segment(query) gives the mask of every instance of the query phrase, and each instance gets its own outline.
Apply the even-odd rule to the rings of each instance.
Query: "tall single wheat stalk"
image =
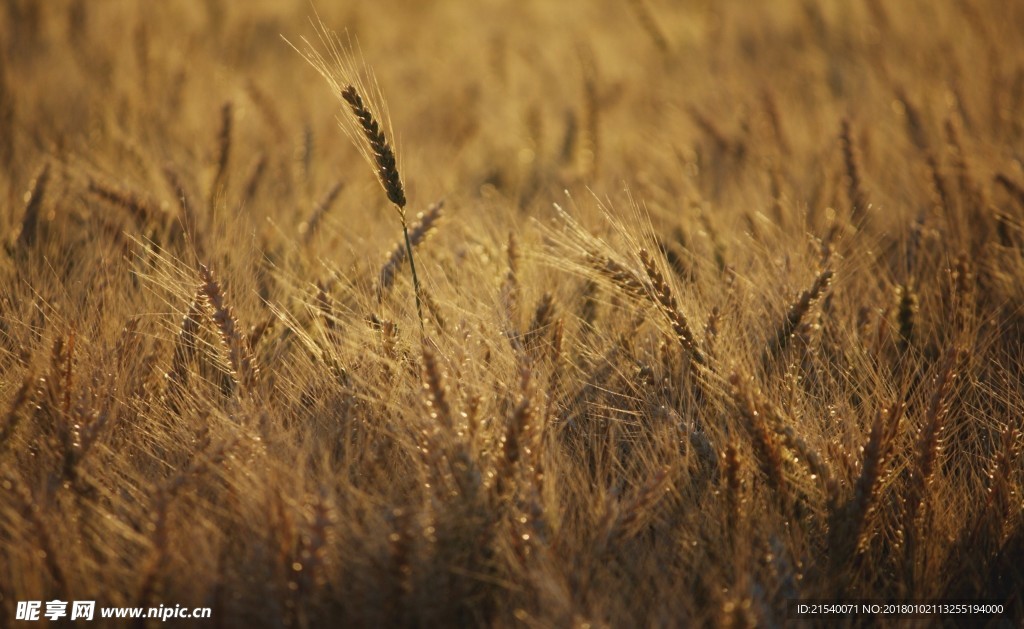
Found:
[[[385,102],[377,81],[358,48],[350,42],[345,44],[317,17],[313,25],[326,53],[322,53],[306,39],[301,38],[305,48],[301,50],[289,41],[284,39],[315,68],[328,83],[333,93],[350,108],[351,116],[338,117],[339,124],[373,168],[389,200],[396,208],[401,222],[413,283],[418,318],[422,330],[423,322],[420,288],[406,216],[406,198],[395,151],[387,138],[394,137]]]

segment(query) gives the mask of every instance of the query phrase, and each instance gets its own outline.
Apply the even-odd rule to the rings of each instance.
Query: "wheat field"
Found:
[[[1021,625],[1024,616],[1024,4],[1007,0],[802,0],[374,2],[4,0],[0,5],[0,526],[0,627],[15,626],[18,601],[95,600],[98,605],[210,607],[211,619],[169,625],[241,627],[408,626],[580,627]],[[792,601],[984,601],[1003,606],[1003,613],[923,619],[871,613],[797,622]]]

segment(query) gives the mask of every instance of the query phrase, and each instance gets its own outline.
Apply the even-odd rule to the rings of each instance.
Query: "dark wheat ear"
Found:
[[[364,103],[355,86],[349,84],[341,92],[342,98],[350,105],[352,112],[364,134],[369,145],[376,167],[377,175],[389,199],[397,208],[400,216],[406,248],[406,252],[409,259],[418,318],[422,331],[423,323],[423,316],[420,296],[421,292],[413,255],[413,248],[407,224],[405,211],[406,199],[394,153],[378,123]]]
[[[339,123],[367,160],[372,164],[389,200],[396,206],[401,222],[413,283],[417,311],[422,331],[423,321],[420,284],[418,280],[405,210],[407,203],[394,149],[388,140],[385,129],[390,133],[390,122],[385,102],[374,77],[358,49],[351,42],[346,46],[319,19],[315,24],[322,47],[327,51],[322,53],[303,37],[304,49],[300,49],[289,42],[321,75],[329,84],[333,93],[350,106],[353,118],[340,118]]]
[[[398,207],[403,216],[406,200],[402,183],[397,167],[395,155],[378,123],[366,106],[356,87],[349,84],[341,93],[342,98],[349,104],[364,133],[372,151],[377,168],[377,175],[386,192],[388,199]]]

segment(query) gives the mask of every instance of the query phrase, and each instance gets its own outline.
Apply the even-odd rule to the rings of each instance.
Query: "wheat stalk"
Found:
[[[294,44],[288,43],[314,67],[328,83],[333,93],[349,106],[352,117],[339,117],[339,124],[373,168],[389,200],[397,210],[401,223],[414,286],[415,300],[421,333],[424,325],[421,301],[421,293],[406,216],[406,198],[396,155],[387,137],[394,137],[384,99],[376,80],[361,54],[351,42],[347,46],[317,17],[315,28],[326,53],[322,53],[303,37],[304,49],[300,50]]]
[[[363,132],[373,154],[373,161],[376,166],[376,173],[389,199],[397,208],[404,222],[406,199],[403,185],[398,170],[394,152],[377,121],[364,102],[357,89],[354,85],[347,85],[341,92],[341,96],[349,105]]]

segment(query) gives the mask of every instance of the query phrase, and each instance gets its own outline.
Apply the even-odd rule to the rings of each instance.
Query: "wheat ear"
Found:
[[[218,132],[217,143],[217,158],[215,175],[210,188],[208,201],[211,213],[215,210],[215,205],[218,197],[224,194],[227,184],[229,162],[231,155],[233,120],[233,106],[230,101],[223,104],[221,110],[221,125]]]
[[[447,429],[451,429],[453,425],[453,417],[441,369],[436,353],[427,342],[423,344],[423,388],[425,401],[430,410],[431,417],[436,420]]]
[[[378,301],[383,301],[384,296],[394,283],[395,274],[399,267],[404,261],[409,252],[404,245],[411,244],[415,249],[428,236],[442,215],[443,201],[438,201],[430,206],[426,211],[417,217],[418,219],[405,234],[407,240],[399,243],[395,246],[379,273],[377,290],[378,296]]]
[[[680,343],[698,365],[705,365],[707,361],[703,353],[698,346],[686,318],[679,309],[674,295],[669,285],[650,254],[646,249],[641,248],[639,254],[645,270],[651,282],[651,293],[657,304],[669,320],[674,331]]]
[[[23,248],[32,245],[35,241],[43,195],[50,175],[50,165],[47,161],[41,168],[33,181],[31,194],[29,194],[22,223],[22,227],[16,243]]]
[[[1004,188],[1016,201],[1019,205],[1024,206],[1024,187],[1017,183],[1007,175],[1001,172],[994,176],[994,181]]]
[[[965,352],[955,347],[947,351],[935,380],[935,388],[929,404],[924,423],[919,432],[916,474],[913,478],[910,497],[907,501],[908,511],[908,523],[914,525],[918,516],[928,497],[928,492],[939,464],[944,443],[945,421],[950,409],[955,383],[959,375],[957,371],[965,356]]]
[[[118,188],[98,180],[90,178],[87,190],[99,198],[127,210],[140,225],[147,225],[161,212],[150,203],[135,192]]]
[[[389,200],[397,207],[404,220],[406,200],[394,153],[378,123],[367,107],[355,86],[349,85],[341,91],[341,96],[350,106],[353,114],[356,118],[371,148],[377,168],[377,174]]]
[[[864,188],[860,155],[856,148],[850,121],[845,117],[841,123],[841,130],[840,139],[847,179],[847,194],[851,209],[851,217],[856,226],[860,226],[867,215],[869,200]]]
[[[226,356],[233,372],[232,376],[238,384],[247,389],[251,388],[255,382],[258,372],[246,337],[239,330],[239,326],[233,310],[226,300],[220,283],[206,265],[200,265],[200,276],[202,280],[201,290],[206,297],[212,311],[212,317],[221,335],[226,351]]]
[[[830,542],[835,559],[841,561],[865,553],[870,541],[870,526],[877,513],[884,477],[888,472],[893,450],[893,441],[898,434],[901,418],[906,405],[897,405],[892,408],[879,408],[873,423],[868,441],[864,448],[860,474],[856,482],[853,496],[842,506],[833,504],[830,516]]]
[[[308,220],[302,223],[299,228],[304,244],[310,243],[322,224],[324,218],[336,200],[344,186],[343,182],[339,180],[332,186],[316,205]]]
[[[397,166],[395,155],[379,125],[367,107],[355,86],[349,84],[341,93],[342,98],[348,103],[368,142],[377,168],[377,175],[386,193],[387,198],[397,207],[401,223],[414,286],[414,292],[418,318],[423,329],[423,317],[420,296],[420,287],[414,261],[413,250],[408,228],[405,209],[406,199],[403,186]]]
[[[31,371],[25,378],[22,384],[17,391],[10,405],[4,421],[0,426],[0,454],[2,454],[13,435],[19,423],[22,409],[31,405],[34,389],[33,385],[35,380],[34,374]]]
[[[796,331],[814,303],[829,289],[834,273],[831,269],[825,269],[817,275],[811,287],[807,290],[801,293],[800,297],[792,304],[788,310],[785,318],[776,329],[774,338],[770,340],[762,356],[762,363],[767,366],[780,354],[786,349],[792,336]]]

